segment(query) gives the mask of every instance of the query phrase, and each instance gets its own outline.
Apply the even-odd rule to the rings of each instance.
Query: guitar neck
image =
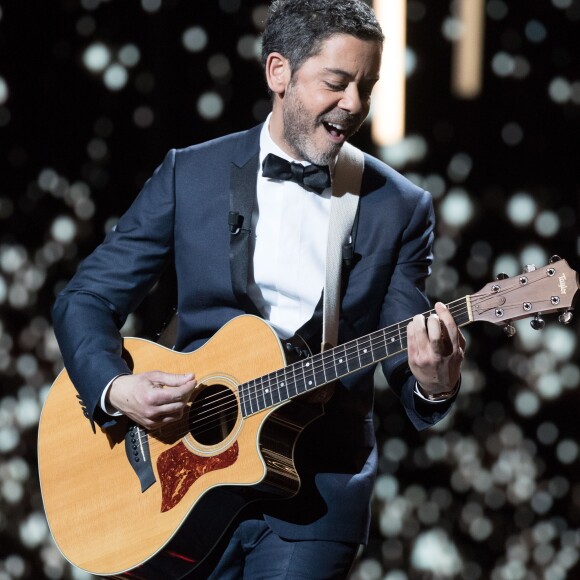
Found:
[[[276,371],[242,384],[238,388],[242,413],[246,417],[274,406],[351,374],[363,368],[381,361],[407,349],[407,326],[412,319],[408,319],[292,364]],[[471,296],[466,296],[447,305],[457,325],[462,326],[472,322],[471,305]],[[423,315],[427,317],[435,310],[430,310]]]

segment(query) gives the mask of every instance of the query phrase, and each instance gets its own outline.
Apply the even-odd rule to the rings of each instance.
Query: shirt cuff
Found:
[[[120,411],[116,410],[113,406],[107,405],[106,396],[112,384],[118,377],[127,375],[129,373],[123,373],[116,376],[108,383],[104,389],[100,399],[100,407],[107,415],[115,417],[124,415]]]
[[[461,376],[457,384],[452,390],[450,395],[444,397],[432,399],[426,397],[421,391],[418,381],[415,382],[414,393],[417,396],[428,403],[435,404],[435,405],[446,402],[457,394],[461,385]]]

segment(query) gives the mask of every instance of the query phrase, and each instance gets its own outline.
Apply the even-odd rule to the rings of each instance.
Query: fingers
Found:
[[[439,357],[447,357],[455,352],[463,350],[465,346],[465,338],[457,326],[448,308],[442,302],[436,302],[434,311],[426,318],[421,314],[414,316],[407,328],[409,353],[426,353],[430,352]]]
[[[152,429],[181,418],[186,409],[192,393],[197,386],[197,382],[193,373],[183,375],[166,373],[159,371],[153,371],[145,373],[120,377],[112,384],[109,395],[110,400],[113,406],[141,425],[148,429]]]

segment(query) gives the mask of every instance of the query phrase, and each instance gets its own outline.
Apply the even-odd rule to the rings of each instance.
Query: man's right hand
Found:
[[[197,384],[194,373],[184,375],[167,373],[159,371],[151,371],[146,373],[131,375],[121,375],[114,380],[106,396],[107,403],[137,423],[150,430],[166,425],[181,418],[186,408],[191,395]]]

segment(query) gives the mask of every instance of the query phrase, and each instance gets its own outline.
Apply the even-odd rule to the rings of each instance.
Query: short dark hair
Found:
[[[273,52],[281,53],[289,62],[293,74],[307,59],[318,54],[322,42],[335,34],[349,34],[359,39],[383,42],[384,38],[381,28],[372,9],[364,0],[272,0],[262,37],[262,65],[265,66],[268,55]]]

